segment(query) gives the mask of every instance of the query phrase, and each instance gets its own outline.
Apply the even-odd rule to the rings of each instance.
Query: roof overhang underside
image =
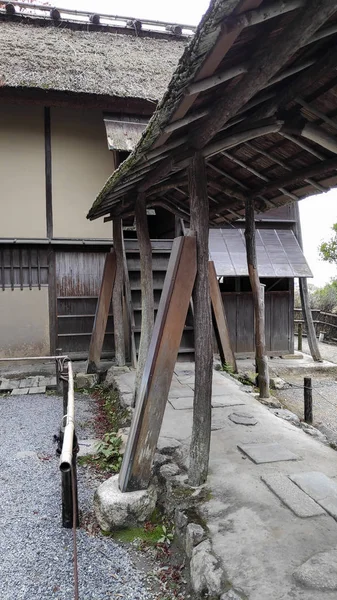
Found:
[[[256,233],[256,239],[257,259],[259,276],[266,278],[281,278],[312,277],[311,271],[295,236],[292,230],[282,230],[258,229]],[[209,236],[209,244],[210,258],[214,261],[217,277],[239,277],[248,275],[244,229],[234,229],[211,229]]]
[[[197,150],[205,157],[207,168],[207,185],[210,210],[210,225],[224,225],[243,217],[246,198],[254,198],[256,210],[265,211],[311,195],[326,191],[337,184],[337,75],[337,0],[244,0],[213,0],[193,39],[183,55],[161,102],[131,155],[109,179],[88,214],[89,219],[133,214],[138,193],[145,193],[148,206],[161,205],[184,219],[189,220],[188,168],[192,157]]]

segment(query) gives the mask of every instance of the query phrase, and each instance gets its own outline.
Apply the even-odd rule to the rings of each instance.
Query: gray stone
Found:
[[[42,394],[46,393],[46,387],[44,386],[40,386],[36,387],[30,387],[28,393],[31,394]]]
[[[95,454],[97,450],[97,446],[102,441],[98,439],[88,439],[84,440],[79,440],[78,442],[79,450],[77,456],[80,457],[91,455]]]
[[[337,483],[321,472],[313,471],[311,472],[299,473],[289,476],[291,480],[295,483],[333,517],[337,520]]]
[[[75,387],[78,389],[90,389],[94,387],[97,383],[98,381],[98,375],[96,374],[77,373],[75,376]]]
[[[160,437],[157,444],[157,448],[160,453],[165,454],[172,455],[176,449],[180,447],[181,443],[177,440],[173,438]]]
[[[205,531],[201,525],[193,523],[189,523],[186,528],[185,551],[188,558],[191,558],[193,552],[193,548],[196,546],[206,538],[206,534]]]
[[[281,404],[278,400],[271,398],[269,399],[259,399],[260,403],[270,408],[275,408],[279,409],[283,407],[282,406]],[[257,396],[255,397],[259,397],[259,393],[255,395]]]
[[[179,466],[174,463],[168,463],[170,464],[165,464],[161,467],[159,472],[161,477],[165,480],[177,475],[181,472],[180,471]]]
[[[205,540],[193,548],[190,566],[190,571],[191,585],[194,592],[200,595],[219,596],[223,589],[222,584],[223,573],[218,561],[212,552],[211,544],[209,540]]]
[[[285,461],[293,460],[297,460],[299,458],[297,456],[284,447],[277,443],[258,443],[248,444],[244,443],[242,444],[238,444],[238,448],[245,454],[254,462],[257,464]]]
[[[282,378],[278,377],[273,377],[275,378],[270,378],[270,385],[271,389],[280,390],[281,390],[285,387],[286,383]]]
[[[194,392],[192,388],[187,385],[177,384],[175,384],[171,386],[169,393],[169,400],[180,398],[189,398],[193,399],[194,395]]]
[[[28,394],[28,388],[14,388],[11,393],[11,396],[20,395],[24,395]]]
[[[135,377],[133,372],[129,372],[116,376],[115,379],[116,385],[118,389],[121,394],[133,394],[134,391]]]
[[[188,518],[186,514],[182,511],[178,509],[176,509],[175,514],[175,522],[176,528],[182,530],[187,527],[188,522]]]
[[[325,444],[328,444],[328,439],[326,435],[314,427],[311,426],[305,423],[302,423],[301,426],[304,432],[309,435],[315,438],[319,441]]]
[[[332,550],[318,553],[313,556],[294,571],[293,576],[299,583],[307,588],[325,591],[337,590],[337,548],[333,548]]]
[[[94,508],[97,520],[102,530],[108,531],[112,531],[113,529],[142,523],[149,519],[156,506],[157,494],[155,487],[150,485],[148,489],[139,491],[122,493],[119,489],[118,484],[118,475],[114,475],[100,485],[96,491],[94,498]]]
[[[134,398],[134,394],[132,393],[127,393],[123,392],[122,394],[120,391],[120,398],[119,398],[121,403],[124,407],[128,408],[132,407]]]
[[[1,381],[0,390],[1,392],[10,391],[16,388],[17,383],[16,381],[12,381],[4,378]]]
[[[276,416],[280,418],[289,422],[298,427],[300,426],[300,418],[294,413],[286,409],[271,409],[271,412]]]
[[[170,462],[172,458],[171,456],[163,454],[157,453],[154,456],[153,462],[153,466],[156,473],[160,468],[160,467]]]
[[[237,412],[235,413],[231,413],[228,418],[234,423],[246,426],[254,426],[259,422],[253,416],[246,413],[241,413]]]
[[[287,507],[298,516],[302,518],[313,517],[327,513],[311,498],[305,493],[283,473],[276,472],[261,476],[262,480]]]
[[[220,600],[242,600],[242,596],[233,590],[229,590],[229,591],[221,595],[221,596]]]
[[[169,399],[169,402],[174,409],[177,410],[186,410],[193,409],[193,404],[194,400],[193,397],[183,397],[173,398],[173,397]]]

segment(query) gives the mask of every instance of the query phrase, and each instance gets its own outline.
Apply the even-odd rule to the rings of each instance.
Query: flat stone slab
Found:
[[[191,387],[182,385],[175,385],[170,388],[169,395],[169,399],[184,398],[193,398],[194,396],[194,391]]]
[[[283,473],[274,472],[274,473],[261,476],[262,480],[273,493],[297,516],[303,518],[318,516],[327,513],[314,500],[305,493]]]
[[[1,381],[0,390],[1,392],[10,391],[17,387],[17,383],[15,380],[14,382],[11,380],[6,379],[2,379]]]
[[[337,483],[322,472],[312,471],[313,472],[297,473],[299,474],[289,475],[290,479],[323,508],[334,518],[337,520]]]
[[[78,441],[79,449],[77,456],[80,457],[91,455],[96,453],[98,444],[99,444],[101,440],[97,439],[85,439],[87,440],[82,440]]]
[[[242,400],[235,399],[235,397],[228,397],[224,396],[220,397],[221,396],[214,396],[216,397],[212,397],[212,407],[214,408],[218,408],[245,405],[245,402]]]
[[[169,401],[172,407],[176,410],[186,410],[193,409],[193,405],[194,399],[193,397],[181,397],[177,398],[170,398]]]
[[[294,578],[302,585],[307,588],[325,591],[337,590],[337,548],[334,548],[328,551],[317,553],[295,570],[293,574]],[[321,596],[317,596],[318,599]]]
[[[30,388],[14,388],[11,393],[11,396],[20,395],[24,395],[28,394],[28,389]]]
[[[253,416],[246,413],[235,412],[230,414],[228,418],[233,422],[240,425],[249,426],[254,426],[258,423],[257,419]]]
[[[46,393],[46,386],[40,386],[36,387],[33,387],[29,388],[28,393],[31,394],[42,394]]]
[[[264,442],[266,443],[238,444],[238,448],[245,454],[254,462],[257,464],[296,460],[299,458],[297,456],[281,445],[277,443],[268,443]]]

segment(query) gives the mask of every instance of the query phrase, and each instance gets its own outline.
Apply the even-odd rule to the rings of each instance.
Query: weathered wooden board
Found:
[[[152,462],[159,436],[173,374],[196,274],[196,241],[194,237],[178,237],[174,242],[162,293],[149,350],[141,383],[137,402],[119,479],[119,485],[122,492],[144,489],[148,486],[151,474]]]
[[[106,255],[102,281],[97,305],[95,318],[90,343],[87,368],[87,372],[95,372],[98,370],[106,328],[113,289],[116,273],[116,255],[113,249],[111,252]]]
[[[213,261],[209,261],[209,278],[213,317],[213,321],[221,360],[232,368],[234,372],[237,372],[237,366],[231,342],[225,309],[220,290]]]

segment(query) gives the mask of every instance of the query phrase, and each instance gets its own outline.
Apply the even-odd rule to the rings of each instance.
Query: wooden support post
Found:
[[[298,348],[297,346],[298,351],[302,351],[302,342],[303,328],[302,323],[298,323]]]
[[[205,163],[204,159],[200,153],[196,153],[193,157],[188,171],[190,204],[190,231],[196,235],[197,255],[197,274],[193,291],[194,323],[195,353],[195,379],[192,436],[191,440],[190,453],[189,481],[191,485],[196,486],[201,485],[206,481],[208,470],[211,429],[211,407],[213,362],[211,305],[209,279],[209,207]]]
[[[215,266],[213,261],[209,261],[209,276],[211,300],[212,303],[214,328],[221,360],[223,364],[229,365],[236,374],[237,371],[237,366],[235,356],[232,348],[225,309],[222,298],[216,274]]]
[[[268,361],[265,350],[265,320],[264,297],[259,278],[257,266],[255,227],[254,200],[247,198],[245,209],[245,232],[247,259],[249,276],[253,297],[255,329],[255,342],[256,364],[260,394],[260,398],[269,398],[270,394],[269,387],[269,374]]]
[[[115,280],[116,270],[116,255],[113,249],[106,257],[99,296],[97,304],[95,318],[90,343],[86,373],[96,373],[99,369],[100,359],[102,350],[111,300]]]
[[[114,330],[115,359],[118,366],[125,366],[125,341],[124,330],[123,307],[122,299],[123,291],[124,270],[123,259],[122,228],[122,221],[121,217],[114,217],[113,222],[113,241],[116,260],[116,271],[115,280],[112,297]]]
[[[313,360],[318,362],[322,362],[322,360],[317,341],[316,334],[311,312],[307,280],[306,278],[299,278],[299,283],[301,302],[303,317],[305,322],[309,347]],[[295,235],[302,250],[303,250],[303,246],[302,235],[298,202],[294,202],[295,220]]]
[[[313,424],[313,417],[312,396],[312,382],[311,378],[305,376],[304,381],[304,421],[309,424]]]
[[[135,206],[135,210],[137,234],[139,246],[141,278],[141,294],[142,306],[141,329],[140,343],[138,353],[138,360],[134,396],[134,405],[138,397],[138,393],[150,345],[154,323],[154,307],[153,284],[152,259],[152,248],[149,234],[147,218],[145,193],[138,194],[138,197]]]
[[[148,486],[151,475],[152,460],[156,449],[176,361],[184,328],[191,295],[196,273],[196,242],[193,236],[176,238],[174,242],[162,292],[155,325],[142,379],[135,411],[119,477],[119,486],[122,492],[144,489]]]
[[[132,304],[132,298],[131,291],[128,268],[125,248],[124,239],[122,237],[123,253],[123,265],[124,271],[125,293],[125,305],[127,314],[129,334],[130,339],[129,340],[130,354],[131,364],[133,368],[137,368],[137,356],[136,351],[134,329],[135,331],[135,321],[133,309]]]

